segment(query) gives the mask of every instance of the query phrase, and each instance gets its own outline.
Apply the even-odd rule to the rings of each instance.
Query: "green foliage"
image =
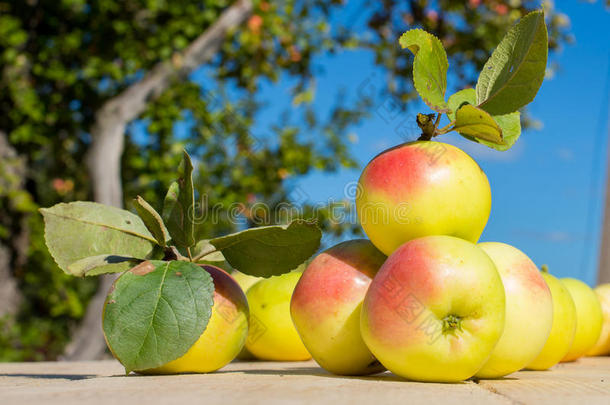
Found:
[[[147,202],[139,196],[132,202],[138,215],[142,220],[149,231],[155,238],[156,242],[162,247],[165,247],[170,238],[169,233],[165,225],[163,220],[156,210]]]
[[[218,218],[196,226],[196,239],[208,239],[241,229],[229,212],[238,202],[240,214],[250,226],[290,222],[281,208],[293,195],[293,180],[314,170],[335,171],[342,167],[355,167],[347,136],[352,125],[377,106],[371,100],[352,101],[338,93],[336,102],[324,116],[314,111],[316,62],[318,55],[357,48],[373,51],[377,64],[388,73],[387,87],[380,90],[407,103],[416,96],[411,82],[412,55],[397,48],[394,41],[408,27],[419,27],[437,36],[443,44],[460,86],[476,84],[475,74],[512,23],[539,5],[536,1],[495,1],[472,6],[458,0],[398,2],[363,1],[361,21],[369,27],[365,36],[350,18],[329,22],[330,16],[345,15],[344,2],[319,0],[271,2],[256,0],[254,15],[227,40],[207,68],[206,80],[177,82],[150,104],[142,119],[129,129],[122,159],[124,194],[128,202],[138,194],[160,213],[162,206],[161,196],[174,179],[182,150],[186,145],[196,161],[205,162],[194,174],[202,216]],[[15,261],[13,269],[25,298],[22,311],[7,332],[0,333],[0,359],[52,359],[57,356],[98,282],[93,278],[75,279],[59,271],[44,246],[42,218],[32,212],[57,203],[91,199],[91,189],[84,163],[93,116],[100,105],[138,79],[160,59],[180,63],[180,52],[220,15],[230,1],[177,0],[169,2],[102,0],[94,2],[74,1],[0,1],[0,131],[5,131],[27,170],[24,184],[0,191],[0,243],[10,247],[25,222],[31,238],[25,262]],[[262,81],[286,79],[296,83],[291,90],[294,102],[263,135],[251,131],[266,102],[256,95]],[[341,201],[319,210],[305,204],[304,217],[316,217],[327,234],[338,236],[346,231],[359,232],[355,221],[342,224],[331,219],[341,210],[349,218],[349,204]],[[546,8],[551,51],[569,40],[565,16]],[[263,202],[273,209],[272,215],[260,215],[255,206]],[[175,132],[176,125],[187,120],[190,124]],[[222,209],[202,203],[207,199]],[[146,127],[146,138],[137,130]],[[0,169],[0,184],[5,173]]]
[[[296,220],[285,226],[258,227],[222,237],[212,239],[208,242],[222,252],[229,264],[241,272],[258,277],[268,277],[285,273],[295,268],[313,255],[319,248],[322,235],[315,222],[301,221]]]
[[[40,209],[45,219],[45,240],[51,254],[59,267],[67,273],[78,276],[120,272],[124,271],[132,266],[132,261],[120,259],[125,258],[146,259],[151,257],[156,242],[140,218],[128,211],[92,202],[86,202],[77,201],[68,204],[62,203],[49,208]],[[84,262],[81,260],[96,256],[96,260]],[[98,256],[109,255],[105,260]]]
[[[192,262],[204,262],[209,255],[213,261],[224,260],[245,274],[268,277],[285,273],[300,265],[318,250],[322,234],[316,223],[298,220],[283,226],[258,227],[209,240],[194,241],[194,189],[192,179],[193,166],[189,154],[184,151],[178,179],[171,184],[164,201],[164,217],[169,225],[172,246],[167,246],[167,229],[164,219],[141,197],[134,199],[139,218],[127,211],[95,203],[77,202],[66,204],[62,203],[41,211],[45,217],[45,237],[49,250],[59,265],[70,275],[87,275],[125,271],[114,284],[105,302],[103,317],[103,330],[110,350],[125,367],[127,372],[158,367],[182,356],[195,342],[205,329],[212,311],[214,288],[210,275]],[[137,259],[150,258],[156,251],[148,246],[154,234],[158,245],[164,249],[166,261],[144,261],[132,268]],[[186,250],[188,258],[181,255],[180,250]],[[193,258],[193,245],[197,256]]]
[[[77,276],[122,272],[145,259],[160,258],[162,253],[165,260],[205,261],[208,255],[221,252],[221,258],[213,257],[212,261],[225,261],[245,274],[268,277],[285,273],[302,263],[315,253],[319,247],[322,234],[315,221],[294,220],[283,226],[270,226],[253,228],[209,240],[195,241],[193,231],[196,224],[192,178],[193,168],[189,154],[184,150],[182,164],[179,170],[179,179],[171,184],[164,202],[165,216],[173,232],[169,247],[165,220],[147,203],[139,196],[135,201],[139,217],[128,211],[92,202],[82,202],[62,203],[40,210],[45,219],[45,240],[50,253],[65,272]],[[184,243],[192,237],[194,242]],[[190,249],[194,246],[196,251]]]
[[[192,175],[193,171],[193,166],[190,157],[186,151],[184,151],[182,165],[181,163],[179,178],[171,184],[164,200],[163,216],[173,244],[180,248],[187,249],[195,245],[194,220],[194,209],[195,205],[193,181]]]
[[[548,45],[547,33],[543,11],[536,11],[525,16],[507,33],[481,71],[476,88],[478,106],[493,115],[502,115],[514,112],[521,108],[533,100],[544,79],[547,61]]]
[[[493,143],[489,143],[481,139],[475,139],[476,142],[482,143],[497,150],[502,151],[509,149],[518,139],[521,133],[521,113],[517,111],[512,113],[503,115],[493,116],[493,118],[502,130],[503,140],[501,144]]]
[[[473,137],[493,143],[498,144],[502,143],[503,139],[502,134],[502,130],[494,120],[493,117],[483,110],[472,105],[466,104],[459,108],[456,113],[454,129],[463,135]]]
[[[109,347],[126,369],[127,374],[133,370],[142,370],[161,366],[184,355],[202,334],[206,327],[212,312],[214,286],[211,276],[200,267],[192,263],[181,261],[146,261],[123,274],[115,283],[105,303],[103,318],[103,328]]]
[[[476,105],[476,93],[475,89],[471,88],[467,88],[459,91],[450,96],[448,100],[448,105],[451,111],[447,115],[450,120],[453,121],[456,119],[456,113],[459,108],[466,104]]]
[[[415,56],[413,66],[413,77],[414,85],[419,95],[428,106],[439,113],[445,113],[449,111],[445,99],[445,95],[447,84],[447,73],[448,65],[447,56],[442,44],[438,38],[420,29],[406,31],[399,39],[400,45],[404,48],[408,48]]]
[[[492,117],[495,122],[502,132],[502,143],[491,142],[475,136],[469,136],[463,132],[457,131],[469,139],[486,145],[497,150],[502,151],[509,149],[516,141],[519,137],[521,132],[521,125],[520,112],[518,111],[504,115],[497,115]],[[468,88],[455,93],[449,98],[448,103],[452,111],[456,111],[460,107],[467,104],[476,105],[476,91],[472,88]],[[453,112],[447,115],[451,121],[455,120],[455,113]]]
[[[421,139],[429,140],[433,137],[455,130],[466,138],[501,151],[509,149],[521,134],[520,112],[516,110],[521,108],[533,100],[545,76],[548,49],[546,24],[543,11],[535,11],[525,16],[507,33],[486,63],[479,75],[476,91],[470,88],[461,90],[449,97],[448,105],[444,101],[446,66],[443,48],[434,37],[420,30],[411,30],[404,33],[399,40],[403,47],[407,47],[416,54],[413,72],[415,88],[426,103],[439,114],[417,114],[417,123],[422,131]],[[437,128],[442,112],[446,113],[451,123],[443,128]],[[421,46],[426,46],[430,49],[427,53],[417,52]],[[503,130],[507,131],[507,141],[504,140]],[[442,102],[443,108],[439,108],[438,102]],[[431,98],[437,103],[430,103]]]
[[[98,280],[95,278],[79,279],[58,270],[45,245],[43,224],[39,217],[33,215],[27,218],[31,241],[27,250],[28,262],[22,267],[17,267],[15,274],[20,283],[21,291],[24,297],[21,310],[17,317],[0,319],[0,361],[40,361],[57,358],[63,351],[65,343],[69,340],[71,329],[76,326],[75,322],[84,315],[87,301],[93,294],[97,287]]]

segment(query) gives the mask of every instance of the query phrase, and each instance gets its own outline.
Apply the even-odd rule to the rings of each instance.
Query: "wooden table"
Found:
[[[283,363],[261,362],[236,362],[215,373],[203,375],[147,376],[125,376],[122,366],[117,361],[22,363],[0,363],[0,404],[62,404],[94,405],[99,404],[139,404],[152,405],[165,403],[181,405],[188,403],[213,404],[243,404],[260,403],[265,405],[278,404],[372,404],[376,405],[399,404],[523,404],[577,404],[581,405],[610,404],[610,358],[586,358],[574,363],[560,364],[550,371],[540,372],[519,372],[499,380],[470,381],[457,384],[440,384],[407,382],[389,373],[366,377],[339,377],[326,373],[312,362]]]

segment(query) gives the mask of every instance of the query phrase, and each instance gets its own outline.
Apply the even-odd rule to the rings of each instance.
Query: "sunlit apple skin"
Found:
[[[487,242],[477,245],[486,252],[493,261],[502,279],[506,300],[506,314],[504,331],[499,341],[485,365],[476,374],[477,378],[496,378],[504,376],[524,368],[536,358],[543,348],[549,336],[552,327],[553,317],[553,304],[551,292],[535,264],[520,250],[507,244],[495,242]]]
[[[553,321],[551,331],[546,343],[542,350],[534,360],[526,368],[533,370],[546,370],[560,362],[562,358],[566,355],[571,346],[576,330],[576,308],[569,292],[559,280],[547,272],[541,273],[551,292],[553,303]]]
[[[488,180],[484,172],[472,158],[457,147],[445,143],[428,141],[418,141],[401,145],[387,150],[378,155],[366,166],[359,180],[356,192],[356,203],[358,218],[367,235],[374,245],[385,254],[389,255],[402,244],[414,238],[432,235],[451,235],[476,243],[481,235],[489,217],[491,206],[491,194]]]
[[[603,320],[602,330],[596,344],[587,353],[588,356],[601,356],[610,354],[610,283],[598,285],[594,290],[601,305]]]
[[[290,300],[295,287],[302,273],[297,271],[261,280],[248,289],[247,298],[250,308],[249,334],[246,343],[246,348],[257,358],[262,360],[283,361],[294,361],[309,360],[311,356],[305,347],[295,328],[290,315]]]
[[[482,249],[467,241],[449,236],[429,236],[410,241],[398,248],[385,262],[372,282],[364,299],[361,316],[361,328],[363,339],[376,358],[393,373],[408,379],[422,381],[453,382],[464,380],[473,376],[486,361],[501,335],[504,327],[505,303],[502,282],[493,262]]]
[[[576,309],[576,330],[573,342],[568,352],[561,361],[563,362],[574,361],[587,353],[596,343],[601,333],[603,321],[602,309],[599,301],[594,291],[586,284],[579,280],[571,278],[562,278],[560,280],[569,292],[574,302]]]
[[[215,266],[209,265],[200,265],[203,269],[209,273],[214,283],[214,292],[212,314],[205,331],[185,355],[160,367],[140,372],[146,374],[206,373],[218,370],[233,360],[244,346],[248,332],[248,306],[245,295],[235,280],[223,270]]]
[[[247,293],[247,290],[254,284],[262,279],[261,277],[252,276],[238,271],[234,271],[231,275],[234,279],[239,285],[242,289],[244,293]]]
[[[360,314],[362,302],[371,281],[386,258],[369,240],[360,239],[343,242],[327,250],[315,257],[304,272],[293,293],[291,301],[291,313],[294,324],[306,347],[318,364],[329,372],[342,375],[362,375],[380,372],[383,368],[369,350],[362,339],[360,331]]]
[[[263,278],[245,274],[238,271],[234,271],[231,275],[239,285],[242,289],[245,294],[249,288],[257,282]],[[255,358],[247,349],[244,345],[241,351],[237,356],[237,359],[242,360],[251,360]]]

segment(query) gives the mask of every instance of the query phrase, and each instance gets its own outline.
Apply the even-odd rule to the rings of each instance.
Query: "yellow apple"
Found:
[[[245,295],[235,280],[223,270],[215,266],[209,265],[200,266],[209,273],[214,283],[214,291],[212,313],[207,326],[202,335],[188,351],[183,356],[160,367],[139,372],[143,374],[206,373],[220,369],[234,359],[243,347],[248,333],[248,306]]]
[[[587,353],[588,356],[598,356],[610,354],[610,283],[608,283],[597,286],[594,290],[601,305],[603,318],[603,324],[601,333],[595,345]]]
[[[505,307],[504,290],[501,279],[492,261],[484,251],[470,242],[450,236],[429,236],[412,240],[399,247],[384,263],[373,280],[363,302],[361,314],[361,329],[363,339],[375,357],[388,369],[399,376],[419,381],[454,382],[470,378],[484,365],[501,335],[504,327]]]
[[[236,281],[245,293],[247,293],[247,290],[254,284],[262,279],[261,277],[252,276],[238,271],[234,271],[230,274]]]
[[[359,375],[375,373],[383,370],[383,366],[376,360],[362,339],[360,331],[360,313],[362,302],[371,281],[386,258],[369,240],[360,239],[343,242],[319,254],[307,267],[294,290],[291,301],[291,313],[294,324],[306,347],[318,364],[332,373],[344,375]]]
[[[246,342],[246,348],[257,358],[262,360],[291,361],[309,360],[311,357],[300,338],[293,324],[290,313],[290,298],[302,272],[294,271],[283,275],[260,280],[248,289],[247,298],[250,309],[249,333]]]
[[[387,150],[376,156],[364,169],[359,180],[356,192],[356,206],[359,221],[372,243],[385,254],[389,255],[402,244],[414,238],[431,235],[451,235],[476,243],[480,236],[487,222],[491,207],[491,194],[488,179],[476,162],[467,154],[455,146],[435,141],[418,141],[401,145]]]
[[[603,318],[601,306],[599,301],[593,290],[586,284],[579,280],[571,278],[563,278],[561,281],[569,292],[574,302],[576,309],[576,316],[577,322],[575,335],[571,346],[568,352],[562,360],[562,362],[573,361],[586,354],[596,343],[601,333]]]
[[[576,308],[569,292],[559,280],[547,272],[544,265],[542,275],[551,292],[553,303],[553,321],[551,331],[546,343],[542,350],[538,355],[526,368],[536,370],[545,370],[560,362],[567,353],[570,348],[573,341],[576,329]]]
[[[543,348],[549,336],[552,327],[553,317],[553,302],[550,290],[535,264],[520,250],[507,244],[495,242],[488,242],[477,245],[485,251],[494,262],[503,282],[506,300],[506,316],[503,334],[488,360],[476,374],[477,378],[497,378],[517,371],[525,367],[535,359]]]
[[[245,274],[238,271],[233,271],[232,276],[237,282],[245,294],[249,288],[257,282],[263,278]],[[245,361],[254,359],[255,357],[249,352],[245,346],[244,346],[241,351],[237,356],[237,359]]]

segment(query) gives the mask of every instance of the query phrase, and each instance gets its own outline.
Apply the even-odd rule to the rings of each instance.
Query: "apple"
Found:
[[[601,305],[603,318],[602,330],[595,346],[587,352],[587,356],[598,356],[610,354],[610,283],[607,283],[597,286],[594,290]]]
[[[544,279],[536,266],[525,253],[514,247],[507,244],[495,242],[488,242],[477,245],[485,251],[495,264],[503,283],[506,300],[506,313],[504,330],[500,339],[486,363],[475,375],[479,378],[498,378],[522,369],[532,362],[539,354],[546,343],[552,328],[553,318],[553,304],[551,292]]]
[[[261,280],[261,277],[252,276],[238,271],[233,271],[231,274],[232,276],[242,289],[246,293],[249,288],[257,282]]]
[[[483,366],[501,336],[504,326],[505,308],[504,287],[493,262],[483,250],[470,242],[452,236],[429,236],[412,240],[402,245],[386,260],[373,280],[363,302],[361,317],[362,337],[374,356],[390,371],[408,379],[421,381],[454,382],[470,378]]]
[[[307,360],[312,358],[300,338],[293,324],[290,313],[290,300],[295,287],[302,273],[298,271],[291,272],[259,281],[249,288],[246,295],[250,309],[249,333],[246,342],[246,349],[257,358],[263,360],[286,361],[294,361]]]
[[[574,302],[576,310],[576,330],[573,342],[568,352],[562,360],[562,362],[573,361],[581,357],[591,350],[596,343],[601,333],[603,320],[601,305],[594,291],[586,284],[579,280],[571,278],[564,278],[560,280],[569,292]]]
[[[432,235],[451,235],[476,243],[481,235],[489,217],[491,206],[491,191],[486,175],[471,157],[455,146],[435,141],[418,141],[404,144],[387,150],[378,155],[366,166],[359,180],[356,192],[356,205],[358,218],[365,232],[373,244],[385,254],[389,255],[402,244],[414,238]]]
[[[527,365],[527,368],[533,370],[546,370],[558,363],[567,353],[571,346],[576,330],[576,308],[569,292],[559,280],[548,272],[545,265],[541,274],[548,286],[551,292],[553,303],[553,319],[551,331],[546,343],[541,351],[535,359]]]
[[[245,274],[238,271],[233,271],[231,274],[236,281],[244,292],[245,294],[249,288],[257,282],[263,278]],[[256,358],[249,352],[245,346],[244,346],[241,351],[236,358],[243,361],[250,360]]]
[[[343,242],[323,252],[314,258],[303,273],[293,293],[291,301],[291,313],[294,324],[305,346],[319,365],[330,372],[341,375],[363,375],[382,371],[383,367],[374,357],[362,339],[360,331],[360,313],[363,300],[370,283],[386,258],[370,241],[362,239]]]
[[[200,337],[190,349],[181,357],[157,368],[139,371],[143,374],[206,373],[218,370],[233,360],[241,350],[245,343],[248,333],[248,306],[245,295],[237,283],[230,275],[220,268],[212,265],[200,265],[203,269],[209,273],[214,283],[214,289],[212,313],[206,328]]]

